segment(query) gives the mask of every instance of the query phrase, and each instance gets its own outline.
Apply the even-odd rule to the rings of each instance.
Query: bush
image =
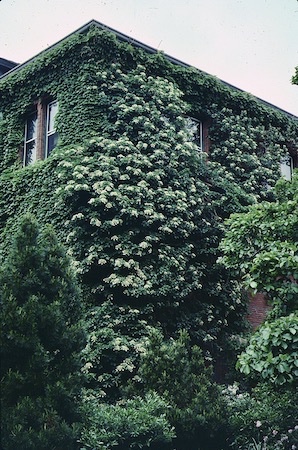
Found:
[[[161,333],[153,329],[146,351],[141,360],[139,374],[145,393],[153,389],[172,407],[167,411],[167,416],[171,424],[175,429],[177,437],[175,441],[175,449],[206,449],[210,448],[221,449],[225,441],[225,409],[219,386],[212,382],[212,367],[207,367],[199,347],[190,345],[190,339],[186,332],[182,331],[177,339],[172,339],[165,341]]]
[[[265,379],[276,385],[282,385],[286,383],[292,383],[297,384],[298,370],[298,317],[293,313],[288,316],[279,318],[271,322],[264,323],[251,337],[248,347],[239,357],[237,365],[241,372],[254,379]]]
[[[146,394],[145,398],[137,397],[127,400],[123,400],[113,405],[101,403],[94,395],[87,395],[84,402],[84,408],[87,419],[82,434],[82,443],[85,448],[96,450],[107,450],[116,447],[122,449],[151,447],[152,444],[165,444],[171,441],[174,436],[174,432],[166,417],[166,413],[169,408],[166,402],[155,393],[151,392]]]
[[[56,449],[71,450],[77,449],[77,441],[79,434],[79,429],[78,424],[70,424],[63,420],[54,408],[49,400],[41,397],[33,399],[29,397],[24,397],[13,407],[6,407],[2,411],[2,444],[1,448],[4,450],[44,450]]]
[[[266,444],[263,448],[268,450],[275,449],[290,449],[292,445],[298,445],[297,436],[297,429],[295,420],[298,416],[298,394],[296,390],[292,388],[281,388],[277,391],[273,390],[271,385],[265,384],[260,384],[250,392],[242,392],[236,384],[225,389],[224,393],[227,403],[229,422],[229,436],[228,440],[232,449],[243,450],[247,450],[254,440],[259,444],[259,448]]]

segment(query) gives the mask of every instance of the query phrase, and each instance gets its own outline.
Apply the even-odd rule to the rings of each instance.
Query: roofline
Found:
[[[50,51],[72,36],[76,34],[83,33],[89,29],[93,25],[104,30],[111,32],[117,36],[121,41],[124,41],[143,49],[144,50],[153,54],[158,52],[158,50],[139,41],[114,29],[96,20],[93,19],[81,27],[72,32],[55,43],[51,45],[23,63],[19,64],[8,72],[1,76],[0,78],[2,78],[20,70],[29,64],[34,60],[41,55]],[[188,64],[181,61],[175,58],[165,54],[165,57],[170,61],[176,64],[186,67],[193,67]]]
[[[20,70],[25,67],[38,57],[41,55],[50,51],[72,36],[79,33],[83,33],[89,29],[93,25],[97,26],[97,27],[112,33],[116,35],[121,41],[125,41],[154,55],[160,51],[144,43],[106,25],[96,20],[92,19],[84,25],[69,34],[23,63],[17,65],[0,77],[0,81],[4,78]],[[194,68],[203,74],[210,76],[210,74],[165,53],[163,53],[166,59],[172,63],[187,68]],[[253,97],[265,105],[277,110],[285,114],[294,119],[298,120],[297,116],[287,111],[260,98],[250,94]],[[247,92],[219,78],[215,77],[215,78],[228,87],[239,92],[246,93]]]
[[[0,57],[0,64],[3,65],[1,64],[5,65],[8,64],[6,65],[11,65],[15,66],[19,64],[13,61],[9,60],[8,60],[5,58]]]

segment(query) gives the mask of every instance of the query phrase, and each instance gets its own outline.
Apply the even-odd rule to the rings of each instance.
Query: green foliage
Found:
[[[78,402],[81,384],[80,369],[81,363],[79,354],[85,343],[85,339],[81,319],[80,295],[72,273],[72,268],[63,248],[59,245],[52,229],[48,226],[41,230],[35,220],[29,215],[22,219],[13,241],[13,245],[0,273],[1,318],[2,327],[1,334],[1,351],[2,449],[24,448],[37,449],[53,448],[65,441],[65,448],[75,448],[76,434],[73,426],[78,420]]]
[[[86,376],[87,386],[96,391],[102,402],[114,402],[120,399],[123,394],[123,389],[127,384],[128,380],[135,375],[138,367],[140,356],[144,351],[145,347],[145,341],[150,329],[147,319],[152,309],[148,307],[143,310],[139,310],[126,305],[117,305],[108,300],[101,305],[90,309],[86,316],[87,344],[83,352],[83,357],[84,365],[82,369]]]
[[[80,81],[74,86],[69,86],[73,77],[59,79],[59,65],[55,71],[57,78],[51,81],[47,78],[36,90],[55,87],[59,101],[59,114],[57,122],[61,144],[47,160],[19,170],[7,169],[1,173],[0,218],[2,237],[0,252],[4,258],[15,223],[15,217],[27,211],[34,212],[41,223],[52,223],[61,241],[65,243],[75,260],[86,299],[99,304],[109,298],[118,301],[140,305],[151,302],[155,305],[154,319],[161,321],[166,333],[171,334],[182,328],[192,330],[192,336],[205,346],[213,354],[223,347],[228,335],[242,327],[243,307],[237,290],[224,269],[216,264],[218,243],[222,233],[221,218],[251,202],[251,197],[235,184],[228,183],[211,165],[205,164],[204,159],[195,147],[185,117],[188,107],[182,99],[182,92],[165,78],[148,75],[142,66],[132,70],[116,64],[98,66],[90,57],[81,67]],[[19,120],[18,130],[24,118],[26,99],[22,115],[15,109],[10,113]],[[86,142],[87,135],[100,136]],[[64,146],[72,141],[81,145]],[[11,102],[7,101],[5,111],[9,110]],[[72,66],[68,59],[68,73]],[[18,74],[11,83],[17,83]]]
[[[138,298],[138,306],[150,302],[155,303],[156,317],[161,320],[161,303],[171,305],[176,301],[177,320],[184,320],[183,326],[201,334],[200,340],[212,341],[212,347],[223,332],[228,330],[232,320],[241,322],[242,305],[234,291],[234,285],[227,280],[228,275],[223,268],[216,265],[217,247],[221,233],[219,214],[227,214],[227,209],[222,207],[222,192],[225,192],[229,210],[249,201],[243,193],[231,188],[207,165],[193,142],[185,117],[187,106],[181,99],[181,92],[170,82],[159,77],[148,76],[141,65],[127,73],[114,63],[109,72],[103,71],[98,73],[96,86],[101,87],[93,90],[101,111],[102,137],[92,139],[83,145],[64,148],[53,157],[58,161],[57,170],[60,186],[56,192],[57,198],[56,209],[69,211],[71,220],[67,224],[67,241],[80,273],[83,283],[92,289],[93,299],[97,304],[108,298],[117,301],[135,302]],[[189,320],[189,311],[192,307],[191,313],[197,325]],[[168,319],[164,316],[163,321],[167,329],[173,325],[164,322]],[[189,298],[191,293],[191,298],[183,305],[178,302]]]
[[[243,280],[246,287],[258,291],[265,291],[272,300],[279,305],[280,310],[283,315],[293,311],[297,310],[298,281],[298,249],[297,245],[298,227],[298,173],[296,172],[292,181],[280,180],[275,189],[276,195],[276,202],[264,202],[251,206],[246,214],[234,214],[226,223],[226,233],[221,245],[224,255],[221,260],[225,266],[233,270]]]
[[[193,174],[199,174],[201,159],[187,132],[185,120],[182,116],[186,108],[181,99],[181,94],[169,81],[147,76],[141,66],[128,74],[123,73],[118,66],[114,65],[114,73],[101,72],[98,77],[107,79],[98,96],[99,103],[112,105],[107,111],[108,118],[103,121],[103,137],[92,140],[84,146],[64,152],[64,159],[58,167],[61,180],[65,181],[59,191],[62,203],[71,204],[74,214],[71,220],[71,231],[68,237],[75,259],[80,261],[80,270],[87,279],[95,278],[97,292],[113,295],[118,292],[130,297],[153,297],[175,296],[184,297],[191,291],[202,288],[201,279],[206,262],[195,262],[196,254],[193,241],[199,239],[198,221],[205,209],[204,220],[200,228],[200,246],[203,253],[207,244],[211,254],[213,242],[208,237],[211,225],[206,219],[212,214],[204,204],[203,198],[208,196],[208,188]]]
[[[266,322],[253,334],[245,351],[239,357],[237,365],[241,372],[253,378],[262,379],[272,382],[273,384],[280,385],[287,383],[292,383],[297,384],[298,374],[298,319],[297,315],[291,314],[288,316],[279,318],[271,322]]]
[[[67,450],[72,450],[77,449],[77,441],[80,434],[80,427],[78,423],[70,423],[69,419],[62,419],[62,414],[57,412],[57,407],[53,406],[53,395],[50,391],[49,393],[39,398],[25,397],[21,398],[16,405],[12,407],[2,406],[1,413],[2,425],[1,448],[4,450],[15,450],[19,449],[26,450],[46,450],[60,448]],[[61,392],[62,398],[66,396],[61,390],[55,394],[55,402],[58,406]]]
[[[241,183],[242,189],[253,197],[255,201],[266,199],[272,199],[272,189],[280,177],[280,161],[288,152],[287,145],[288,147],[290,142],[293,146],[297,145],[297,133],[289,127],[287,131],[287,138],[282,134],[280,130],[270,125],[265,125],[259,122],[259,118],[249,116],[247,111],[243,110],[240,114],[233,114],[232,110],[225,108],[219,111],[215,109],[212,115],[213,119],[212,126],[212,145],[210,151],[210,159],[218,172],[227,180],[231,183]]]
[[[111,445],[104,440],[105,416],[110,435],[121,448],[136,445],[165,445],[172,435],[168,419],[175,423],[179,446],[190,429],[194,439],[211,440],[213,449],[220,444],[220,400],[198,349],[192,348],[185,337],[172,342],[160,341],[155,350],[165,371],[159,371],[163,387],[153,377],[154,369],[145,358],[141,369],[151,366],[153,373],[141,396],[127,399],[129,379],[137,380],[139,363],[151,325],[160,326],[168,336],[174,336],[180,328],[189,330],[192,340],[200,344],[207,355],[216,357],[243,325],[245,303],[236,284],[230,281],[230,272],[217,262],[219,242],[223,232],[222,220],[232,213],[242,211],[257,199],[273,199],[270,188],[279,176],[279,158],[297,145],[297,121],[195,69],[172,64],[161,53],[151,54],[119,40],[112,33],[92,28],[88,32],[75,35],[44,53],[19,70],[1,80],[0,163],[0,262],[6,260],[12,233],[18,227],[16,218],[28,211],[34,213],[41,224],[51,223],[74,259],[71,270],[79,273],[85,303],[94,306],[87,312],[88,342],[84,354],[83,374],[87,377],[89,396],[85,404],[90,427],[84,429],[86,445]],[[13,260],[5,273],[9,280],[3,289],[5,312],[10,321],[4,324],[5,331],[14,325],[21,331],[16,347],[26,346],[35,355],[23,374],[19,369],[3,379],[10,396],[18,396],[6,411],[4,429],[13,429],[15,441],[7,441],[7,448],[54,448],[56,442],[71,449],[78,431],[72,425],[77,419],[68,394],[78,384],[72,367],[79,367],[78,361],[72,361],[72,349],[80,350],[82,342],[73,322],[77,316],[75,302],[71,311],[64,311],[62,297],[71,302],[75,297],[69,272],[66,281],[57,264],[48,265],[45,233],[37,233],[36,253],[31,247],[30,259],[35,265],[24,278],[18,278]],[[22,169],[19,154],[23,144],[26,115],[36,100],[49,95],[59,100],[59,109],[56,123],[60,144],[47,160]],[[296,248],[282,235],[283,282],[279,282],[287,311],[294,310],[295,287],[292,278]],[[187,114],[212,124],[208,134],[211,142],[208,165],[195,146],[186,119]],[[58,340],[68,351],[60,368]],[[43,376],[54,385],[43,390],[39,378]],[[11,340],[3,346],[8,358],[13,359],[15,353],[8,350]],[[26,314],[31,316],[32,330],[27,333]],[[71,340],[63,331],[67,315]],[[255,271],[262,274],[266,267],[258,264]],[[12,362],[23,361],[26,351]],[[167,350],[174,368],[167,365]],[[189,406],[183,403],[182,392],[189,401]],[[31,375],[39,366],[40,377]],[[59,365],[59,383],[54,376]],[[183,372],[188,385],[178,377]],[[45,351],[44,341],[53,347]],[[155,384],[159,397],[151,392]],[[12,389],[13,383],[22,391]],[[65,378],[69,372],[69,385]]]
[[[0,226],[1,230],[0,251],[0,257],[2,260],[7,256],[7,252],[10,247],[12,238],[18,227],[18,217],[21,217],[27,213],[33,214],[40,224],[50,224],[54,226],[57,235],[60,241],[66,244],[65,237],[65,222],[67,221],[68,213],[65,206],[60,210],[55,206],[56,200],[53,194],[57,187],[58,180],[56,170],[57,162],[53,156],[45,161],[40,161],[25,168],[11,171],[4,171],[0,176],[1,180],[0,187],[1,192],[0,197]]]
[[[110,33],[94,28],[85,33],[75,35],[39,57],[21,70],[1,80],[1,92],[3,116],[0,126],[1,179],[0,188],[0,225],[2,233],[2,250],[4,254],[17,216],[26,211],[34,211],[41,223],[51,222],[62,241],[67,244],[76,259],[85,293],[92,291],[98,304],[106,298],[125,296],[129,302],[137,297],[141,301],[168,302],[172,307],[173,301],[192,298],[176,310],[182,319],[182,326],[200,334],[199,323],[203,320],[207,330],[202,337],[217,342],[222,331],[231,329],[232,322],[239,327],[243,310],[238,303],[239,297],[226,272],[216,264],[218,242],[222,233],[221,220],[232,212],[241,210],[259,196],[266,196],[263,181],[275,179],[279,155],[293,144],[298,131],[295,122],[247,95],[229,88],[214,78],[194,69],[172,64],[161,54],[151,55],[118,40]],[[22,145],[25,117],[32,102],[48,93],[59,100],[59,111],[56,123],[60,139],[59,147],[47,161],[17,171],[19,149]],[[214,123],[208,132],[211,140],[210,162],[206,165],[194,147],[186,127],[185,113]],[[239,165],[240,150],[245,161],[240,175],[229,159],[234,157],[233,164]],[[261,141],[265,143],[267,154],[259,163]],[[274,160],[272,168],[266,167],[263,179],[260,167]],[[255,130],[255,116],[260,126]],[[147,68],[137,67],[140,62]]]
[[[174,433],[166,417],[167,410],[169,409],[169,405],[155,393],[153,392],[145,395],[145,398],[137,397],[127,400],[123,400],[113,405],[100,403],[96,398],[86,397],[84,407],[87,418],[81,439],[84,449],[105,450],[116,448],[126,449],[133,448],[154,448],[164,446],[173,439]]]
[[[227,232],[221,244],[224,255],[221,259],[225,266],[234,270],[235,275],[239,277],[246,288],[265,292],[272,301],[274,307],[271,313],[271,321],[264,324],[253,334],[246,350],[239,358],[238,367],[243,373],[253,378],[260,378],[278,385],[286,383],[297,382],[297,336],[298,252],[297,242],[298,230],[298,176],[297,171],[292,181],[280,180],[275,188],[276,202],[264,202],[250,207],[248,212],[244,214],[234,214],[226,223]]]
[[[244,450],[253,449],[253,440],[255,443],[256,447],[265,450],[283,450],[295,448],[294,446],[298,444],[298,427],[295,420],[298,416],[298,400],[297,389],[293,388],[291,389],[279,386],[275,391],[269,384],[260,384],[250,392],[242,392],[236,384],[235,384],[225,388],[224,393],[227,404],[229,421],[228,428],[229,440],[230,448],[235,448],[235,450]]]
[[[298,67],[296,67],[295,72],[295,73],[292,78],[292,83],[294,84],[298,84]]]
[[[165,341],[161,333],[153,329],[146,351],[142,357],[138,374],[142,387],[145,392],[155,391],[171,405],[168,414],[168,418],[176,433],[175,448],[206,448],[207,443],[212,444],[212,448],[221,448],[224,441],[224,414],[223,403],[219,388],[212,380],[212,369],[207,367],[199,347],[190,345],[189,335],[185,332],[180,332],[179,338]]]

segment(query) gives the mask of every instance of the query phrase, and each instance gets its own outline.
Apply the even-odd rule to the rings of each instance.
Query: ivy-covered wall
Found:
[[[89,301],[97,303],[111,300],[117,303],[154,304],[151,319],[162,323],[167,333],[183,328],[189,329],[208,350],[221,347],[226,333],[241,329],[244,307],[240,294],[224,269],[217,264],[218,244],[222,234],[223,219],[233,212],[243,210],[249,204],[272,196],[271,188],[280,176],[279,164],[282,157],[298,148],[298,123],[294,118],[195,69],[172,63],[161,53],[152,54],[119,39],[109,32],[92,25],[86,32],[75,34],[0,81],[1,114],[0,131],[0,209],[1,257],[5,256],[7,245],[18,217],[30,210],[41,223],[51,222],[72,256]],[[23,145],[25,119],[35,100],[49,95],[60,102],[55,125],[59,134],[59,145],[48,159],[23,168],[19,155]],[[187,130],[185,118],[188,115],[209,123],[210,150],[207,159],[197,151]]]
[[[111,64],[118,61],[124,70],[129,70],[142,63],[150,75],[163,77],[174,83],[183,91],[185,101],[190,105],[189,114],[202,120],[212,119],[213,126],[210,131],[211,147],[210,159],[218,162],[241,179],[241,172],[256,168],[257,163],[254,159],[261,159],[262,167],[271,166],[274,173],[281,152],[297,148],[297,133],[298,123],[295,118],[265,104],[248,94],[230,87],[219,80],[196,69],[173,64],[162,53],[150,54],[125,42],[120,42],[112,33],[91,26],[88,32],[76,34],[34,59],[20,70],[5,77],[0,82],[1,104],[0,108],[2,115],[0,126],[0,162],[2,171],[16,162],[19,166],[19,154],[17,150],[23,145],[25,117],[35,100],[49,94],[59,100],[59,115],[57,122],[61,145],[79,143],[102,131],[104,124],[104,117],[99,117],[98,100],[95,94],[97,73],[106,71],[108,77]],[[241,154],[243,170],[233,168],[238,162]],[[264,177],[270,186],[272,182],[270,175],[265,169]]]

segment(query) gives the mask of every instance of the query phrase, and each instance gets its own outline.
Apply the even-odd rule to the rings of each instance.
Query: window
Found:
[[[202,152],[203,150],[203,124],[199,120],[189,117],[187,117],[187,128],[191,135],[193,143],[197,146],[198,150]]]
[[[24,165],[28,165],[34,163],[37,158],[37,151],[36,153],[37,147],[37,111],[32,112],[27,119],[25,130],[25,134],[24,155]]]
[[[293,158],[289,155],[287,155],[281,160],[280,165],[281,175],[288,180],[290,180],[292,179],[293,169],[294,164],[293,163]]]
[[[55,101],[50,103],[47,106],[47,118],[46,145],[46,150],[45,154],[47,158],[48,157],[53,149],[56,147],[58,139],[58,134],[55,129],[54,123],[56,114],[58,110],[58,103],[59,102]]]
[[[58,141],[58,134],[55,128],[55,119],[58,109],[58,104],[57,100],[46,103],[40,100],[36,104],[35,110],[27,116],[25,132],[23,164],[26,166],[31,164],[38,160],[47,158],[56,146]]]

